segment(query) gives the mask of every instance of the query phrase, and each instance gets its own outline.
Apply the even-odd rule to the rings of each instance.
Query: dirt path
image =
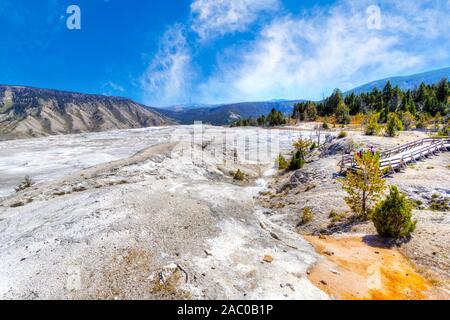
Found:
[[[317,287],[336,299],[349,300],[411,300],[434,299],[450,299],[450,294],[433,287],[431,283],[415,271],[413,265],[400,253],[396,250],[385,247],[376,237],[365,236],[327,237],[320,237],[307,236],[306,238],[324,258],[310,271],[309,278]]]

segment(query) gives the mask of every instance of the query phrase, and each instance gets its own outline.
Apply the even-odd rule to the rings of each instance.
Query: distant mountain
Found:
[[[222,105],[213,107],[207,107],[188,109],[175,110],[167,109],[159,109],[159,112],[168,117],[174,119],[183,124],[191,124],[195,121],[200,121],[214,125],[227,125],[242,118],[256,118],[264,114],[265,115],[269,113],[274,108],[286,114],[292,113],[293,105],[303,100],[296,100],[292,101],[284,100],[276,100],[278,101],[258,102],[248,102]]]
[[[0,86],[0,140],[6,140],[18,138],[37,137],[51,135],[136,128],[174,124],[176,122],[161,114],[156,109],[147,107],[125,98],[67,92],[53,90],[14,86]]]
[[[162,107],[159,109],[175,111],[178,112],[195,109],[210,108],[218,106],[219,105],[207,104],[178,104],[180,105],[175,105]]]
[[[413,75],[407,76],[387,78],[385,79],[375,81],[358,87],[347,92],[348,93],[352,93],[358,94],[371,91],[375,88],[382,90],[389,80],[393,86],[399,86],[403,90],[409,90],[417,88],[422,82],[426,84],[433,84],[438,82],[444,77],[450,78],[450,68],[445,68],[441,69]]]

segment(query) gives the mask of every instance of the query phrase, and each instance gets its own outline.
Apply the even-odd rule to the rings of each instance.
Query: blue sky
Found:
[[[0,83],[41,87],[101,94],[125,96],[149,105],[158,106],[185,103],[217,103],[279,99],[320,99],[337,87],[346,90],[367,82],[390,76],[410,74],[450,66],[450,0],[378,0],[311,1],[307,0],[112,0],[0,0]],[[74,4],[81,8],[81,30],[68,30],[66,8]]]

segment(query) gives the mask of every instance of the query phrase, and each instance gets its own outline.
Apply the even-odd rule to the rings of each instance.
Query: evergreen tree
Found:
[[[342,187],[349,195],[344,199],[354,213],[365,218],[369,217],[369,215],[374,205],[380,198],[385,188],[385,181],[382,179],[380,171],[380,160],[378,154],[373,155],[369,152],[365,152],[361,157],[355,155],[355,161],[357,164],[359,169],[355,172],[348,172],[345,179],[341,179]]]
[[[404,111],[406,111],[415,116],[417,115],[417,111],[415,103],[411,91],[408,91],[405,97],[405,104]]]
[[[393,94],[393,90],[392,85],[390,81],[388,81],[385,86],[383,90],[383,101],[384,105],[389,105],[391,101]]]
[[[288,168],[289,166],[289,165],[285,158],[280,154],[279,155],[276,161],[276,165],[279,171],[280,170],[284,170]]]
[[[334,113],[338,107],[338,106],[344,102],[342,93],[339,89],[335,89],[335,90],[331,96],[327,99],[326,99],[324,107],[324,112],[329,115]]]
[[[257,120],[258,126],[264,126],[262,127],[266,126],[266,117],[263,115],[261,115]]]
[[[436,94],[438,102],[444,102],[444,103],[448,102],[448,98],[450,97],[450,87],[447,78],[443,78],[437,85],[437,94]]]
[[[295,151],[289,165],[289,170],[298,170],[302,168],[304,166],[305,162],[305,158],[311,146],[311,141],[304,139],[298,139],[294,144]]]
[[[349,107],[351,116],[352,115],[355,115],[361,112],[361,99],[352,92],[350,95],[346,96],[344,100],[345,104]]]
[[[303,102],[302,102],[294,105],[294,107],[293,111],[292,118],[297,120],[298,121],[304,121],[305,112],[306,108],[306,104]]]
[[[342,124],[349,124],[351,121],[350,113],[350,109],[347,107],[343,101],[340,101],[336,109],[335,110],[335,114],[337,122],[337,123]]]
[[[400,88],[398,86],[392,91],[392,95],[390,100],[388,103],[389,108],[389,112],[394,112],[398,111],[398,110],[401,105],[402,100],[403,98],[403,94]]]
[[[386,127],[386,134],[387,132],[388,136],[393,137],[396,135],[398,129],[399,130],[403,130],[403,126],[402,122],[398,117],[396,113],[389,113],[387,122]]]
[[[427,86],[423,83],[421,83],[417,92],[415,102],[423,106],[424,105],[426,100],[427,100],[428,95],[428,91]]]
[[[423,114],[428,114],[434,117],[438,113],[444,116],[449,115],[450,103],[450,94],[449,89],[450,83],[445,78],[435,85],[427,85],[423,83],[415,90],[410,90],[403,92],[397,85],[394,89],[388,81],[382,91],[375,88],[370,92],[358,94],[351,93],[344,98],[341,91],[337,89],[327,98],[320,102],[316,103],[311,101],[298,103],[293,108],[292,118],[301,121],[313,121],[317,120],[318,116],[325,117],[331,117],[329,123],[349,124],[351,119],[350,115],[354,116],[360,113],[368,114],[373,113],[379,113],[378,123],[384,124],[388,122],[388,117],[390,113],[396,113],[400,117],[407,112],[412,115],[417,119],[421,118]],[[265,117],[265,122],[260,119],[256,121],[258,125],[278,126],[286,123],[287,121],[282,113],[273,109],[270,114]],[[424,125],[424,122],[418,120],[418,126]],[[247,121],[242,120],[238,123],[241,125]]]
[[[375,114],[371,114],[366,118],[365,125],[365,134],[370,136],[374,135],[378,135],[382,129],[380,124],[378,123],[379,119],[379,114],[377,113],[373,113]]]
[[[314,102],[308,101],[310,102],[302,102],[294,105],[294,109],[293,111],[292,118],[296,119],[299,121],[314,121],[316,120],[318,116],[318,112],[316,104]]]
[[[317,115],[318,117],[317,110],[315,103],[311,102],[308,102],[307,107],[306,105],[305,116],[306,120],[310,121],[314,121],[317,120]]]
[[[435,97],[431,95],[427,95],[423,108],[423,111],[428,113],[432,115],[433,116],[435,116],[439,110],[438,109],[438,105],[439,105],[438,101]]]
[[[377,205],[371,217],[371,219],[375,226],[379,235],[386,238],[402,238],[410,236],[413,231],[415,230],[417,222],[412,220],[412,206],[410,201],[404,194],[400,193],[396,186],[390,186],[390,193],[384,201]]]
[[[283,125],[287,123],[287,122],[284,116],[281,111],[277,111],[274,107],[267,117],[267,124],[272,127],[277,126]]]

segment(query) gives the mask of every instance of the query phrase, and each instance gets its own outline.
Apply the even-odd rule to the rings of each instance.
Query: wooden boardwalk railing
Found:
[[[406,167],[410,163],[414,163],[431,155],[435,155],[440,152],[448,151],[450,147],[450,137],[444,137],[442,138],[427,138],[412,142],[386,151],[380,152],[380,168],[383,172],[390,173],[395,173],[396,171]],[[353,171],[359,169],[355,161],[355,154],[350,155],[344,155],[339,164],[342,173],[349,171]]]

